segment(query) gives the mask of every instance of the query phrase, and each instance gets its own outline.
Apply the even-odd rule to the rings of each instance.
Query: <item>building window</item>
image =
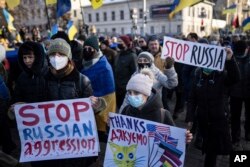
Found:
[[[122,9],[120,12],[120,19],[123,20],[124,20],[124,11]]]
[[[139,9],[139,18],[142,19],[143,17],[143,9]]]
[[[105,32],[107,35],[108,30],[107,32],[107,28],[105,28]]]
[[[177,33],[181,33],[181,25],[177,25]]]
[[[154,34],[154,26],[151,26],[150,29],[150,33],[153,34]]]
[[[122,26],[121,30],[121,34],[126,34],[124,32],[124,28]]]
[[[107,13],[105,11],[103,14],[103,20],[106,21],[107,21]]]
[[[199,17],[200,11],[199,13],[199,8],[197,8],[197,17]]]
[[[140,32],[142,36],[144,34],[142,33],[147,34],[144,32],[143,31],[143,27],[140,27]]]
[[[191,16],[191,8],[189,6],[188,12],[188,16]]]
[[[162,26],[162,33],[165,33],[166,31],[166,27],[164,26]]]
[[[88,14],[88,18],[89,22],[92,22],[92,18],[91,14]]]
[[[100,29],[98,27],[97,31],[98,35],[100,33]]]
[[[96,22],[99,22],[99,13],[96,13]]]
[[[193,12],[193,17],[195,17],[195,8],[193,7],[192,6],[193,10],[192,8]]]
[[[112,28],[112,33],[116,33],[116,28]]]
[[[74,17],[77,17],[77,12],[78,11],[74,10]]]
[[[115,12],[113,11],[111,12],[112,20],[113,21],[115,21]]]

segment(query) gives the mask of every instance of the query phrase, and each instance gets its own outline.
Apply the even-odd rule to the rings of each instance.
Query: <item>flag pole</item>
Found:
[[[86,27],[85,28],[84,14],[83,7],[81,3],[81,0],[79,0],[80,7],[81,11],[82,19],[82,27],[84,35],[86,32],[86,29],[85,31]]]
[[[48,27],[51,31],[50,19],[48,14],[48,10],[46,0],[44,0],[45,5],[45,9],[47,17],[48,23]]]

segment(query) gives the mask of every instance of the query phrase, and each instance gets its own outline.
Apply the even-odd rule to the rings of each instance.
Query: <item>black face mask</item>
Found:
[[[117,47],[121,50],[124,50],[125,48],[123,44],[119,43],[118,43]]]
[[[140,71],[142,69],[145,68],[150,68],[151,67],[151,63],[138,63],[138,67]]]
[[[83,59],[86,61],[92,60],[94,58],[94,54],[95,52],[89,48],[84,48],[83,51]]]

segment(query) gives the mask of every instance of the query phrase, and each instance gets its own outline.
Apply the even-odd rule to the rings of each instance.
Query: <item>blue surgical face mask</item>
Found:
[[[135,95],[137,96],[132,95],[128,95],[128,100],[130,105],[136,108],[137,108],[144,104],[144,101],[142,95]]]
[[[211,74],[214,70],[206,68],[203,68],[203,73],[207,74],[207,75]]]

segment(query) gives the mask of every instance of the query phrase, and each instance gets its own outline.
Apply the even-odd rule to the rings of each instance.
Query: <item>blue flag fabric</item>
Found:
[[[71,1],[69,0],[57,0],[57,8],[56,17],[58,18],[62,16],[67,12],[71,10]]]

